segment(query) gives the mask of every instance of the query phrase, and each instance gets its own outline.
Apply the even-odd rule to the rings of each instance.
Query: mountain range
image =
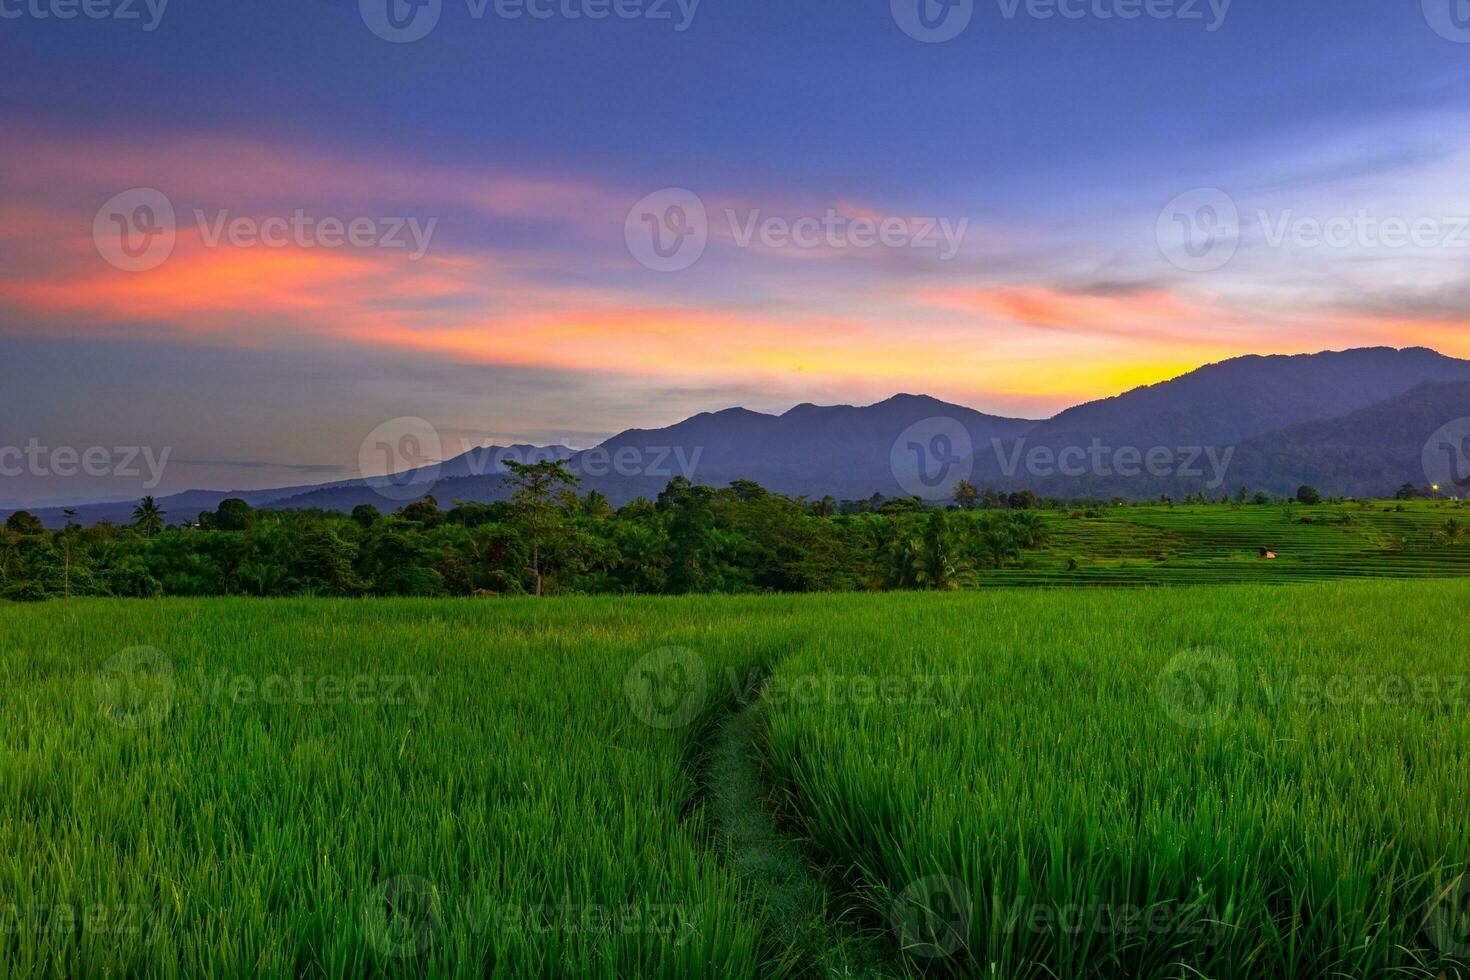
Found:
[[[1426,483],[1424,454],[1431,436],[1456,420],[1470,419],[1470,363],[1423,348],[1365,348],[1300,355],[1244,356],[1205,366],[1177,378],[1071,408],[1045,421],[998,417],[922,395],[902,394],[865,407],[801,404],[778,416],[737,408],[700,414],[666,428],[625,431],[589,450],[523,445],[477,449],[433,467],[398,474],[386,496],[375,481],[353,480],[259,491],[190,491],[160,499],[171,520],[181,520],[237,496],[258,507],[349,510],[362,502],[390,510],[427,493],[441,501],[503,498],[504,460],[562,459],[580,476],[583,491],[599,490],[615,504],[656,495],[675,475],[718,487],[742,478],[786,494],[845,499],[915,494],[941,500],[960,476],[1000,490],[1031,489],[1043,495],[1143,498],[1202,490],[1216,496],[1244,487],[1287,496],[1307,482],[1329,495],[1389,495],[1405,483]],[[134,501],[77,506],[79,521],[128,520]],[[1470,458],[1469,420],[1454,438]],[[62,522],[60,508],[34,511],[50,525]],[[931,478],[921,487],[914,484],[916,472]]]

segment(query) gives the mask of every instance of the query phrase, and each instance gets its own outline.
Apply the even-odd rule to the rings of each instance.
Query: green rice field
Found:
[[[0,977],[611,977],[1470,977],[1470,623],[1470,580],[1422,580],[1151,588],[990,589],[944,594],[525,600],[82,600],[38,606],[0,605],[0,731]],[[1342,531],[1302,525],[1282,554]],[[1149,516],[1160,537],[1181,533],[1162,508]]]
[[[1343,578],[1414,578],[1470,575],[1470,542],[1448,547],[1436,536],[1448,519],[1470,524],[1470,510],[1458,501],[1364,502],[1310,506],[1125,506],[1090,512],[1046,515],[1050,535],[1045,549],[1025,552],[1017,565],[983,571],[986,582],[1010,585],[1118,585],[1328,581]],[[1261,548],[1277,553],[1274,560],[1262,560]]]

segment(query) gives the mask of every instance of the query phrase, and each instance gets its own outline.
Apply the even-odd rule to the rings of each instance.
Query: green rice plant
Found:
[[[1470,623],[1464,615],[1470,583],[1432,582],[1134,591],[992,591],[982,595],[885,597],[849,607],[778,668],[771,683],[807,693],[769,706],[768,758],[817,854],[844,868],[877,920],[890,922],[913,970],[929,975],[1023,978],[1288,978],[1470,975],[1465,875],[1470,869]]]
[[[1315,506],[1130,506],[1107,508],[1098,515],[1049,516],[1049,545],[999,570],[985,569],[980,577],[984,585],[1170,585],[1329,581],[1353,578],[1438,578],[1470,576],[1470,549],[1449,544],[1442,533],[1447,521],[1464,512],[1458,501],[1412,501],[1394,505],[1326,504]],[[1276,553],[1276,559],[1262,559],[1261,549]]]
[[[729,697],[713,683],[677,726],[651,727],[629,706],[629,669],[658,648],[686,648],[713,677],[759,668],[782,649],[783,603],[675,602],[460,603],[425,601],[89,601],[43,608],[0,605],[0,660],[7,682],[0,708],[0,975],[9,977],[404,976],[463,977],[754,977],[762,955],[759,914],[710,848],[689,765],[702,731]]]
[[[814,975],[834,962],[850,973],[1008,977],[1466,977],[1470,839],[1470,744],[1463,581],[1168,589],[1008,590],[922,595],[478,601],[87,600],[41,607],[0,604],[0,664],[9,682],[0,698],[0,976],[764,977]],[[759,689],[756,709],[731,713]]]

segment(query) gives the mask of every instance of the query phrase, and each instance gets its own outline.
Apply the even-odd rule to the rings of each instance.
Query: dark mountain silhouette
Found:
[[[499,500],[503,478],[509,471],[505,461],[532,462],[551,459],[564,460],[575,454],[570,448],[558,445],[539,447],[528,444],[518,444],[507,447],[493,446],[474,449],[444,462],[436,468],[426,467],[397,473],[390,479],[357,480],[320,488],[311,488],[274,498],[268,506],[278,508],[315,509],[349,511],[359,504],[371,504],[382,509],[393,509],[430,494],[445,505],[454,500]],[[422,492],[412,492],[415,487],[422,487]],[[374,486],[387,488],[382,493]]]
[[[582,491],[599,490],[617,505],[641,496],[653,498],[674,478],[682,475],[692,482],[721,486],[738,479],[753,480],[774,491],[807,496],[868,497],[877,492],[895,496],[904,493],[892,473],[890,459],[893,443],[909,426],[937,417],[952,419],[965,429],[975,446],[1014,436],[1036,425],[1035,421],[992,416],[925,396],[901,394],[874,405],[862,407],[800,405],[778,416],[738,408],[700,414],[663,429],[626,430],[592,449],[570,455],[568,465],[580,477]],[[439,480],[430,490],[438,501],[500,499],[504,494],[502,468],[475,468],[476,475]],[[298,495],[275,502],[272,506],[347,509],[362,502],[382,504],[370,487],[356,485]]]
[[[1388,493],[1405,483],[1424,484],[1427,478],[1424,459],[1426,447],[1433,453],[1442,447],[1429,445],[1432,436],[1449,422],[1470,417],[1470,382],[1425,383],[1399,396],[1334,419],[1306,423],[1248,439],[1238,447],[1230,472],[1241,484],[1285,495],[1305,484],[1346,496],[1366,496]],[[1470,497],[1470,486],[1454,487],[1449,459],[1444,459],[1445,493]],[[1455,433],[1459,439],[1470,437],[1470,423]],[[1460,477],[1470,476],[1462,469]]]
[[[1035,427],[1036,421],[994,416],[920,395],[900,394],[866,407],[799,405],[778,417],[736,409],[698,416],[662,430],[630,430],[608,440],[603,447],[635,454],[650,447],[671,446],[684,448],[684,454],[672,454],[673,462],[697,459],[696,472],[689,478],[719,486],[736,479],[751,479],[774,491],[817,498],[828,494],[840,498],[867,497],[876,492],[892,495],[903,493],[893,476],[890,458],[895,440],[909,427],[933,418],[954,419],[976,446],[1019,435]],[[669,476],[649,474],[643,495],[662,489]]]
[[[353,479],[327,483],[244,491],[190,490],[158,498],[169,523],[192,521],[203,511],[216,509],[221,501],[231,498],[243,499],[253,507],[292,507],[349,510],[358,503],[372,503],[386,509],[395,509],[400,503],[376,493],[367,480]],[[523,444],[507,447],[492,446],[471,451],[440,464],[438,474],[440,479],[481,472],[504,473],[505,468],[497,463],[508,454],[515,459],[564,458],[573,451],[563,446],[537,447]],[[132,510],[138,501],[130,500],[75,505],[78,523],[91,524],[105,520],[121,523],[130,522]],[[402,472],[393,477],[394,484],[430,483],[432,470],[425,468]],[[30,509],[49,526],[61,527],[66,523],[62,507]]]
[[[1302,471],[1280,444],[1250,441],[1312,422],[1339,419],[1433,383],[1470,381],[1470,361],[1451,358],[1426,348],[1365,348],[1305,355],[1245,356],[1206,366],[1178,378],[1070,409],[1036,426],[1013,443],[977,448],[973,482],[1008,490],[1032,489],[1044,495],[1149,498],[1162,494],[1221,493],[1243,485],[1280,494],[1292,493],[1304,482],[1293,475]],[[1027,454],[1039,451],[1053,455],[1092,447],[1094,441],[1115,454],[1125,447],[1146,455],[1157,448],[1177,454],[1168,475],[1123,476],[1115,472],[1063,475],[1026,465]],[[1405,482],[1425,480],[1421,465],[1405,472],[1403,456],[1411,447],[1416,460],[1423,446],[1422,437],[1416,447],[1398,446],[1390,457],[1379,456],[1383,447],[1363,446],[1354,473],[1325,471],[1319,489],[1336,495],[1390,494]],[[1470,400],[1458,408],[1435,403],[1422,408],[1428,414],[1450,412],[1423,435],[1454,418],[1470,415]],[[1299,432],[1290,437],[1293,452],[1309,455],[1308,437]]]
[[[252,492],[191,491],[160,500],[171,521],[189,520],[229,496],[241,497],[255,506],[348,510],[362,502],[393,510],[415,495],[432,493],[438,501],[502,499],[506,459],[566,458],[586,490],[599,490],[617,505],[639,496],[653,497],[677,476],[718,487],[741,478],[787,494],[846,499],[907,495],[893,472],[894,444],[916,424],[922,429],[937,418],[959,439],[967,435],[974,452],[962,465],[976,485],[1008,490],[1031,488],[1044,495],[1142,498],[1203,490],[1217,496],[1243,485],[1284,495],[1309,482],[1330,495],[1390,494],[1405,482],[1425,482],[1422,452],[1429,436],[1449,421],[1470,416],[1470,363],[1423,348],[1371,348],[1293,356],[1247,356],[1212,364],[1172,380],[1075,407],[1043,422],[997,417],[921,395],[902,394],[865,407],[800,405],[778,416],[736,408],[697,415],[667,428],[623,431],[592,450],[523,446],[478,449],[442,463],[433,481],[428,470],[399,474],[393,482],[402,489],[386,497],[362,480]],[[1160,451],[1182,465],[1193,452],[1208,448],[1214,456],[1195,455],[1197,476],[1171,469],[1161,475],[1122,476],[1087,466],[1084,473],[1064,474],[1029,465],[1030,456],[1095,445],[1109,450]],[[134,501],[78,506],[79,521],[128,520]],[[60,508],[35,512],[51,525],[62,523]]]
[[[1143,446],[1234,445],[1250,437],[1305,422],[1337,417],[1402,394],[1425,382],[1470,380],[1470,361],[1451,358],[1426,348],[1397,349],[1381,347],[1302,355],[1244,356],[1204,366],[1181,377],[1066,410],[1028,433],[1028,442],[1055,445],[1085,443],[1092,438]]]

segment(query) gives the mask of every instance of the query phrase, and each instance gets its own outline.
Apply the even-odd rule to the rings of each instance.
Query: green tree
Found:
[[[1007,499],[1007,505],[1012,510],[1037,509],[1040,505],[1040,501],[1036,493],[1030,489],[1012,492]]]
[[[581,512],[584,516],[596,519],[607,519],[613,515],[614,510],[605,495],[596,490],[590,490],[581,501]]]
[[[678,476],[670,480],[664,489],[657,496],[655,505],[658,511],[663,512],[672,511],[683,497],[687,495],[692,489],[692,484],[686,477]]]
[[[617,516],[622,519],[631,521],[648,520],[655,516],[657,509],[654,503],[645,497],[640,496],[626,504],[617,511]]]
[[[1011,522],[1012,534],[1019,546],[1029,549],[1041,548],[1049,539],[1049,527],[1041,515],[1034,512],[1025,512],[1014,516]]]
[[[705,591],[718,579],[711,543],[714,531],[713,490],[704,486],[692,486],[677,495],[671,495],[673,514],[668,526],[670,560],[668,586],[671,592],[681,594]]]
[[[1296,500],[1303,505],[1315,505],[1320,503],[1322,499],[1319,491],[1315,488],[1309,485],[1302,485],[1298,490],[1296,494]]]
[[[6,521],[5,526],[11,532],[24,535],[39,534],[45,532],[45,527],[42,521],[27,511],[22,510],[12,513]]]
[[[381,517],[380,510],[371,504],[363,503],[354,507],[351,513],[351,520],[364,529],[371,528]]]
[[[882,563],[883,587],[890,589],[908,589],[916,587],[915,571],[921,566],[924,544],[921,536],[915,534],[912,521],[899,518],[891,521],[887,538],[881,542],[880,555]]]
[[[756,481],[740,479],[732,481],[729,485],[731,491],[739,501],[746,503],[767,499],[770,493]]]
[[[249,529],[255,521],[255,511],[245,500],[238,498],[228,498],[220,502],[211,522],[214,529],[224,531],[244,531]]]
[[[1001,569],[1008,560],[1019,558],[1020,550],[1011,520],[1003,519],[987,521],[981,531],[977,542],[979,553],[988,559],[995,569]]]
[[[1452,517],[1448,519],[1442,527],[1436,531],[1435,537],[1438,542],[1449,547],[1453,547],[1470,540],[1470,525],[1466,525],[1457,518]]]
[[[979,499],[979,493],[976,487],[968,480],[961,480],[955,487],[953,498],[954,502],[960,509],[968,511],[973,509],[977,506]]]
[[[931,512],[926,522],[921,548],[916,558],[914,580],[919,586],[936,590],[949,590],[958,588],[967,571],[956,551],[946,512],[940,508]]]
[[[164,527],[165,512],[159,507],[152,495],[143,497],[138,505],[133,508],[132,516],[135,525],[146,537],[151,538],[162,531]]]
[[[302,531],[298,539],[291,562],[292,577],[314,592],[338,595],[350,594],[358,589],[352,569],[359,554],[355,545],[341,538],[331,525],[313,524]]]
[[[438,508],[437,501],[432,495],[428,495],[407,505],[398,512],[398,516],[405,521],[417,524],[427,529],[437,527],[445,522],[445,515]]]
[[[376,594],[394,596],[435,596],[445,594],[444,576],[430,566],[432,557],[422,533],[411,533],[409,526],[391,522],[380,522],[365,535],[359,567],[367,580],[366,587]]]
[[[503,482],[511,491],[510,501],[513,513],[527,530],[532,544],[531,567],[537,596],[544,596],[543,547],[549,539],[560,534],[564,528],[563,516],[575,503],[574,489],[579,485],[579,478],[567,470],[562,462],[549,460],[529,464],[506,460],[505,464],[510,471]]]

